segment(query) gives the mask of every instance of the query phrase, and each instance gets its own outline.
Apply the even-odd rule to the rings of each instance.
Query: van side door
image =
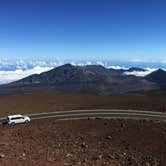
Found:
[[[11,122],[16,123],[23,123],[24,121],[24,117],[20,117],[22,116],[18,117],[15,117],[11,118]]]

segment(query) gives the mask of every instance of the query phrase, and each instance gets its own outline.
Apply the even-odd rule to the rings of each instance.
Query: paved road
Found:
[[[80,110],[68,111],[54,112],[35,114],[31,114],[27,115],[30,116],[32,120],[36,120],[50,118],[54,118],[58,120],[78,119],[97,118],[117,118],[140,119],[146,119],[153,120],[166,121],[166,113],[160,112],[145,111],[133,110],[126,110],[108,109],[100,109],[96,110]]]
[[[32,122],[33,120],[37,120],[44,119],[53,118],[57,120],[63,120],[76,119],[80,119],[97,118],[106,118],[113,119],[111,118],[122,119],[138,119],[153,120],[162,121],[166,121],[166,113],[160,112],[145,111],[133,110],[126,110],[108,109],[99,109],[95,110],[82,110],[66,111],[54,112],[42,113],[30,114],[26,114],[31,118]],[[3,121],[1,120],[5,118],[0,118],[0,121]]]

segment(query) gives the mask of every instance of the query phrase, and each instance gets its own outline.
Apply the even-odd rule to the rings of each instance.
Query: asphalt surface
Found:
[[[61,120],[80,119],[85,119],[102,118],[106,118],[110,119],[114,118],[119,119],[142,119],[147,120],[162,121],[166,121],[166,113],[162,112],[145,111],[135,110],[125,110],[107,109],[98,109],[96,110],[79,110],[67,111],[53,112],[41,113],[31,114],[27,114],[31,119],[33,121],[44,119],[45,119],[53,118],[57,120]],[[0,118],[0,122],[3,122],[1,121],[5,118]]]

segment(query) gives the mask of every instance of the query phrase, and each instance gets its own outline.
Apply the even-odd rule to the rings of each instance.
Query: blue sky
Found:
[[[98,59],[125,60],[123,61],[134,60],[152,61],[165,60],[166,58],[166,2],[163,0],[5,0],[0,2],[0,59],[53,59],[68,59],[75,60]]]

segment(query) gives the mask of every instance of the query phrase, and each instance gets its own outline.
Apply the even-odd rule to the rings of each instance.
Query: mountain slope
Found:
[[[77,66],[73,66],[69,64],[61,66],[40,74],[36,74],[14,82],[6,85],[0,86],[0,94],[7,93],[13,93],[17,92],[20,93],[36,91],[45,91],[68,92],[73,92],[92,93],[105,94],[122,93],[131,92],[129,91],[150,90],[156,88],[156,85],[150,81],[140,77],[125,75],[122,70],[108,69],[102,66],[98,65]]]
[[[70,82],[74,83],[72,82],[101,82],[107,80],[107,78],[114,77],[121,77],[123,76],[123,72],[121,70],[107,69],[105,67],[98,65],[77,66],[70,65],[71,64],[68,64],[58,67],[46,72],[44,72],[38,75],[36,74],[33,75],[20,80],[13,83],[19,84],[17,83],[29,84],[33,83],[37,84],[39,83],[43,84],[47,83],[50,84],[55,83]]]
[[[159,69],[155,71],[145,77],[147,79],[145,80],[151,81],[156,83],[161,87],[166,87],[166,71],[162,70],[163,69]]]

